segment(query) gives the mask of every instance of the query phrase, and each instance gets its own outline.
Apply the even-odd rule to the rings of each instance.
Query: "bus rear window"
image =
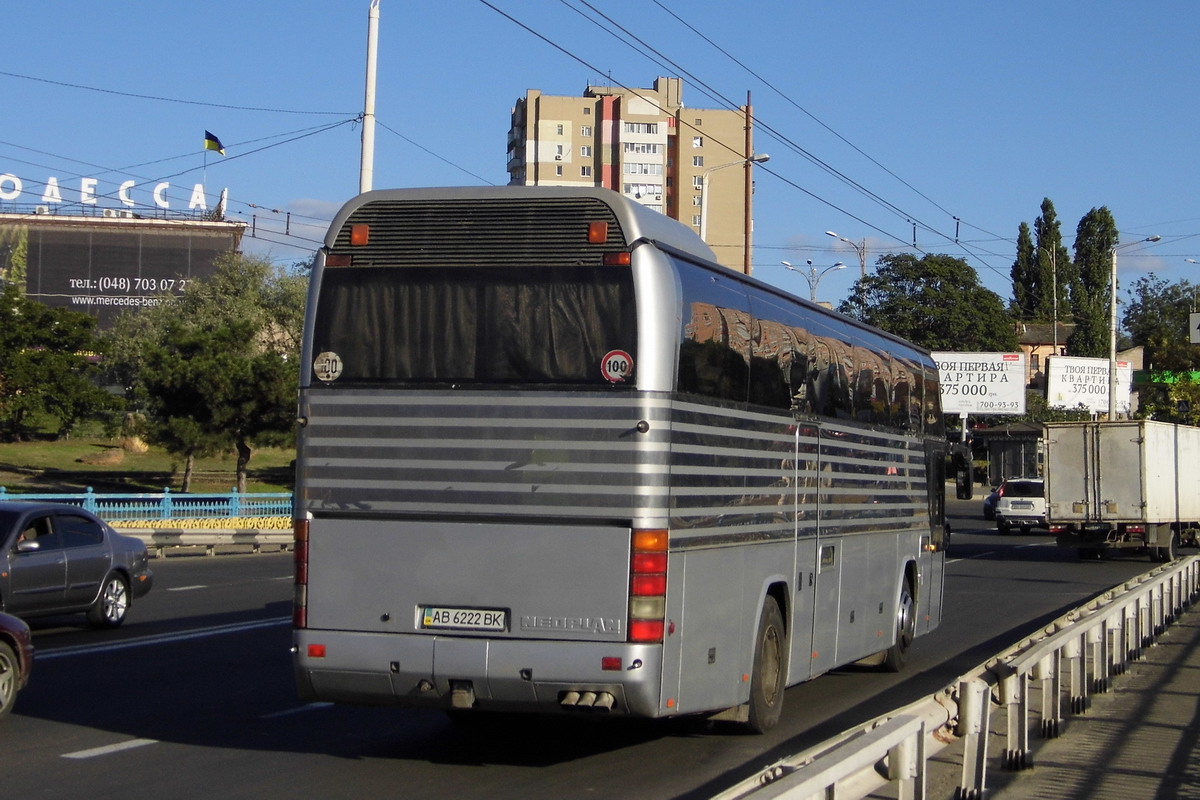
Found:
[[[347,267],[323,271],[312,342],[314,380],[331,384],[365,384],[540,385],[632,383],[637,330],[632,275],[627,267],[480,267],[447,269],[434,267]],[[608,366],[622,356],[630,362],[623,373]]]

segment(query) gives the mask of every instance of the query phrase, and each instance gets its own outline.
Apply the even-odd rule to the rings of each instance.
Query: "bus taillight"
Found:
[[[669,536],[667,530],[634,530],[632,540],[629,611],[629,640],[635,642],[661,642],[664,637]]]
[[[305,628],[307,624],[307,592],[309,557],[309,529],[310,523],[308,519],[294,519],[294,584],[293,607],[293,627],[298,628]]]

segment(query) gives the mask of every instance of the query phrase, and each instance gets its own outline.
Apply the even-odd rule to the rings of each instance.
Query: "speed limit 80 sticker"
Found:
[[[605,354],[602,360],[601,368],[604,378],[613,383],[623,382],[632,377],[634,366],[633,358],[628,352],[621,350],[613,350]]]

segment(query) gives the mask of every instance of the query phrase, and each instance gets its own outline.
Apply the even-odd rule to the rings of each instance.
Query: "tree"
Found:
[[[1035,272],[1036,266],[1035,249],[1028,224],[1023,222],[1019,225],[1017,245],[1017,255],[1011,270],[1013,298],[1012,313],[1019,320],[1033,320],[1037,311],[1037,301],[1034,289],[1036,282]]]
[[[0,425],[7,440],[27,438],[32,432],[32,422],[46,416],[58,421],[59,436],[69,436],[78,423],[90,419],[111,422],[121,402],[98,386],[98,369],[91,358],[101,350],[95,332],[95,319],[86,314],[61,308],[53,308],[26,298],[16,284],[8,284],[0,297]]]
[[[1185,280],[1172,285],[1152,274],[1138,279],[1128,294],[1129,298],[1122,321],[1134,345],[1143,346],[1146,369],[1165,378],[1140,388],[1140,415],[1153,419],[1195,425],[1200,418],[1200,385],[1192,379],[1192,373],[1200,371],[1200,349],[1190,343],[1189,316],[1200,293],[1200,287]]]
[[[1068,298],[1068,288],[1074,275],[1074,266],[1062,241],[1061,226],[1052,201],[1045,197],[1041,206],[1041,214],[1034,222],[1036,267],[1034,271],[1037,291],[1033,298],[1033,311],[1030,319],[1045,322],[1057,321],[1061,316]]]
[[[1110,285],[1112,249],[1117,245],[1119,236],[1113,214],[1105,207],[1091,209],[1079,222],[1074,246],[1075,254],[1075,275],[1071,290],[1071,308],[1076,328],[1067,344],[1072,355],[1083,357],[1106,357],[1109,353],[1110,311]]]
[[[876,270],[856,283],[851,295],[839,308],[842,313],[856,317],[932,350],[983,351],[1014,351],[1018,345],[1012,318],[999,296],[982,286],[974,269],[963,260],[947,255],[928,254],[919,259],[909,254],[888,254],[878,258]]]
[[[302,326],[306,278],[276,269],[268,262],[232,253],[218,260],[216,273],[210,279],[193,281],[181,296],[121,319],[114,333],[114,362],[146,417],[147,438],[188,460],[184,488],[187,492],[193,458],[231,446],[237,453],[237,489],[245,492],[247,472],[254,445],[283,443],[291,434],[295,408],[296,366]]]
[[[1185,280],[1171,284],[1151,274],[1137,280],[1127,294],[1129,301],[1125,307],[1122,323],[1133,343],[1144,348],[1146,369],[1187,372],[1200,370],[1200,349],[1190,343],[1189,328],[1189,314],[1195,309],[1200,293],[1200,287]]]

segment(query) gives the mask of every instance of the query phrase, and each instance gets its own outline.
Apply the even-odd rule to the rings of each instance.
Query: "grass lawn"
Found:
[[[183,474],[184,462],[155,447],[141,453],[123,449],[118,439],[80,437],[57,441],[34,441],[0,444],[0,484],[10,493],[57,492],[80,493],[90,486],[97,492],[160,492],[166,487],[179,492]],[[294,449],[263,448],[254,451],[249,466],[248,492],[292,491]],[[195,493],[230,492],[236,484],[236,457],[232,451],[220,456],[198,459],[195,465],[191,491]]]

